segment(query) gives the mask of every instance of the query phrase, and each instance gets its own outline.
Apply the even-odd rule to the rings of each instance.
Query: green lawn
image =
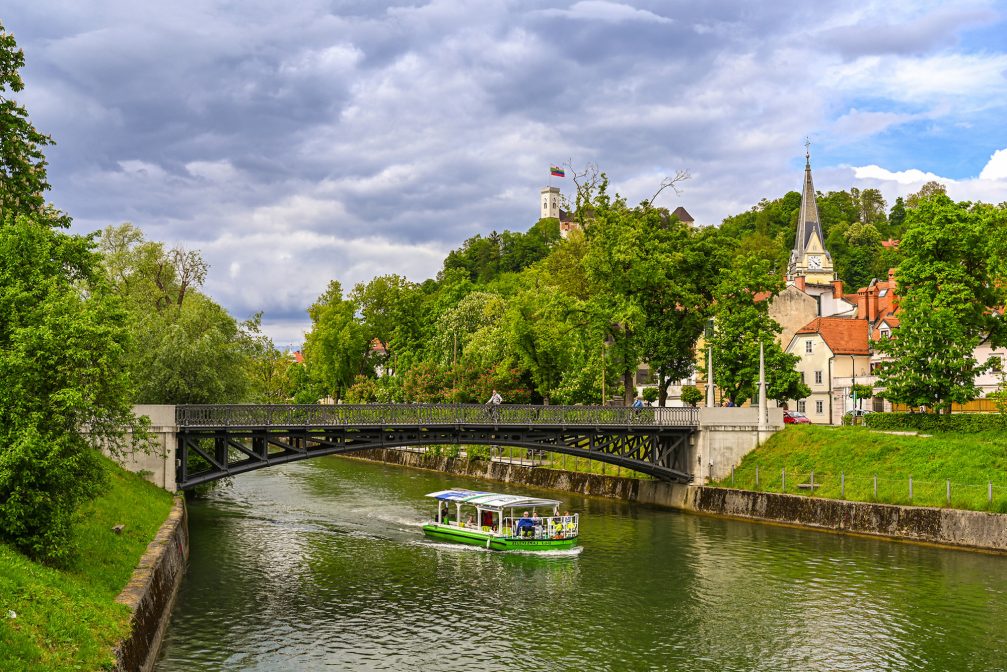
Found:
[[[772,436],[768,442],[745,457],[733,476],[714,484],[726,487],[810,495],[811,472],[814,471],[814,496],[928,506],[949,506],[947,492],[950,480],[950,507],[1007,512],[1007,435],[1001,432],[965,433],[940,432],[929,435],[898,435],[860,427],[805,426],[790,426]],[[910,476],[912,480],[912,499],[909,492]]]
[[[11,672],[112,669],[112,647],[128,633],[128,608],[113,601],[128,581],[139,559],[167,517],[172,505],[171,495],[108,462],[111,486],[106,493],[83,510],[75,532],[78,554],[66,569],[55,569],[34,563],[8,545],[0,544],[0,670]],[[112,527],[118,524],[126,525],[121,535],[114,534]]]

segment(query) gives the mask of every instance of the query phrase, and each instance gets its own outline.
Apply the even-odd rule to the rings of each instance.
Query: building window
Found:
[[[806,412],[806,401],[804,400],[799,400],[797,403],[797,410],[802,413]]]
[[[805,341],[805,352],[808,353],[812,353],[812,342],[809,338],[809,340]]]
[[[883,330],[880,330],[880,335],[882,339],[888,339],[890,335],[890,334],[889,330],[885,329],[881,329]]]
[[[816,408],[816,414],[820,414],[819,415],[823,414],[823,401],[819,400],[815,402]]]
[[[815,384],[822,384],[823,380],[822,375],[822,371],[815,371]]]

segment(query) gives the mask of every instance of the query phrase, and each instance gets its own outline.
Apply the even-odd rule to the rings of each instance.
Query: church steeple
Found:
[[[825,249],[823,236],[815,195],[810,164],[810,141],[806,141],[806,164],[803,188],[794,247],[791,255],[788,271],[790,277],[807,276],[810,283],[828,283],[832,280],[833,268],[831,256]]]
[[[794,242],[794,250],[790,251],[790,262],[787,268],[787,274],[793,278],[804,276],[808,284],[829,284],[834,276],[832,257],[825,248],[825,237],[822,232],[822,224],[819,219],[818,205],[815,200],[815,184],[812,180],[812,166],[811,141],[805,141],[805,180],[804,189],[801,194],[801,210],[798,214],[798,232]]]

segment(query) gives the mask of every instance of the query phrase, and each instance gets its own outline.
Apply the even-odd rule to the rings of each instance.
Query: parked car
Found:
[[[802,413],[788,410],[783,412],[783,419],[785,424],[811,424],[810,419]]]
[[[854,417],[862,417],[868,414],[874,413],[870,410],[860,409],[852,409],[848,411],[843,415]]]

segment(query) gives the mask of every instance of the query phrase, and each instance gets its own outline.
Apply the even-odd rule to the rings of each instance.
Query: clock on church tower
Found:
[[[822,267],[822,259],[821,255],[814,254],[816,255],[808,255],[808,270],[820,270]]]

